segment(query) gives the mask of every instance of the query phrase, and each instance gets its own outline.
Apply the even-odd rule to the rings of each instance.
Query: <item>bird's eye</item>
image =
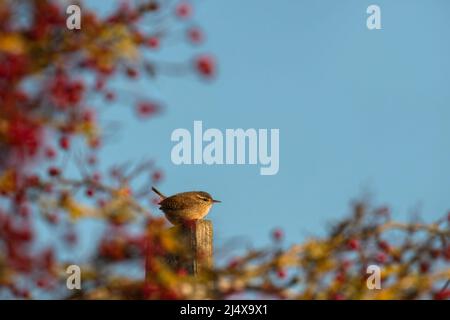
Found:
[[[198,197],[203,201],[208,202],[208,199],[204,197]]]

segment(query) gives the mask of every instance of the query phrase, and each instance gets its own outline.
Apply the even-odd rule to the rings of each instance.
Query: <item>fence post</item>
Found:
[[[181,257],[169,257],[169,262],[175,269],[183,269],[192,275],[198,275],[212,268],[213,266],[213,228],[211,220],[198,220],[187,225],[182,225],[171,228],[175,230],[178,235],[181,242],[182,241],[188,251],[186,254]]]

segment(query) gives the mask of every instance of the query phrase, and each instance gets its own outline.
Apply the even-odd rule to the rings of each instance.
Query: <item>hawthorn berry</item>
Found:
[[[335,281],[339,283],[341,283],[345,282],[346,278],[346,274],[343,272],[341,271],[337,273],[335,277]]]
[[[388,216],[390,215],[390,211],[389,207],[385,206],[381,207],[376,210],[376,214],[382,216]]]
[[[93,197],[94,193],[94,190],[90,188],[86,190],[86,196],[91,197]]]
[[[97,159],[95,155],[90,155],[87,159],[87,163],[92,166],[96,164],[97,163]]]
[[[159,111],[160,110],[160,106],[154,102],[150,101],[149,101],[138,102],[136,111],[139,117],[143,118],[147,118],[153,115]]]
[[[436,300],[445,300],[450,299],[450,289],[445,289],[447,290],[442,290],[434,294],[433,298]]]
[[[53,177],[59,176],[61,172],[59,168],[55,167],[50,167],[48,170],[48,174]]]
[[[356,239],[350,239],[347,243],[348,248],[352,250],[358,250],[360,247],[360,242]]]
[[[90,148],[92,149],[96,149],[100,147],[101,145],[101,139],[99,137],[96,137],[89,139],[88,142]]]
[[[160,45],[160,41],[158,37],[154,36],[153,36],[149,38],[148,38],[147,42],[147,46],[150,48],[154,49],[158,49]]]
[[[77,234],[73,231],[69,231],[64,235],[64,239],[66,243],[67,244],[71,246],[75,245],[78,239]]]
[[[104,77],[103,77],[96,79],[95,85],[95,89],[96,91],[100,91],[104,89],[105,85],[105,81]]]
[[[188,274],[187,270],[185,268],[181,268],[177,270],[177,275],[183,277],[183,276],[187,276]]]
[[[421,262],[419,266],[420,272],[423,273],[427,273],[430,269],[430,264],[426,262]]]
[[[440,250],[436,249],[431,249],[430,251],[430,255],[433,259],[437,259],[440,255]]]
[[[389,252],[391,248],[388,242],[383,240],[382,240],[378,242],[378,246],[381,250],[385,252]]]
[[[88,110],[84,110],[82,114],[82,121],[86,123],[93,123],[95,120],[95,113],[93,109],[86,109]]]
[[[276,241],[281,241],[284,235],[283,231],[279,228],[277,228],[272,231],[272,238]]]
[[[283,269],[278,269],[277,272],[277,277],[281,279],[282,279],[286,278],[287,274],[287,272]]]
[[[27,186],[32,187],[36,187],[40,185],[40,179],[38,175],[31,175],[26,178],[26,182]]]
[[[381,252],[377,254],[375,258],[376,261],[381,264],[385,263],[387,261],[387,257],[385,253]]]
[[[55,225],[56,224],[58,224],[59,220],[59,218],[57,214],[55,213],[51,213],[47,215],[46,218],[48,222]]]
[[[214,76],[216,70],[215,61],[213,57],[209,55],[199,55],[195,60],[195,67],[198,73],[202,76],[206,78],[210,78]]]
[[[126,71],[126,73],[129,78],[133,78],[133,79],[138,77],[138,71],[136,69],[132,68],[127,68]]]
[[[332,300],[345,300],[345,296],[343,294],[337,293],[332,296]]]
[[[194,44],[199,44],[204,41],[204,36],[201,30],[202,29],[200,29],[196,27],[191,27],[193,28],[188,29],[187,34],[189,40]]]
[[[52,285],[51,280],[49,277],[42,277],[36,280],[36,286],[42,289],[51,289]]]
[[[192,14],[192,6],[187,2],[185,2],[183,1],[176,6],[175,11],[176,16],[182,19],[186,19],[190,17]]]
[[[99,183],[101,179],[101,177],[100,173],[96,172],[92,174],[92,179],[94,182]]]
[[[26,205],[22,205],[19,210],[20,217],[21,216],[25,218],[28,218],[30,214],[30,207]]]
[[[70,146],[70,141],[69,137],[66,136],[62,136],[59,141],[59,144],[60,148],[66,151],[69,150]]]
[[[145,282],[142,288],[142,293],[144,298],[148,298],[151,297],[160,292],[159,287],[154,284],[149,282]]]
[[[106,100],[112,102],[110,101],[114,101],[116,97],[114,93],[110,91],[109,91],[105,93],[105,98]]]
[[[443,251],[443,256],[444,256],[446,260],[450,260],[450,245],[448,245]]]
[[[342,266],[343,270],[347,270],[351,268],[353,264],[352,261],[345,259],[342,262]]]
[[[161,171],[157,170],[159,171],[155,171],[152,175],[152,181],[156,183],[157,182],[158,182],[162,179],[163,175]]]
[[[236,258],[234,259],[232,259],[228,264],[228,268],[231,269],[236,269],[240,264],[240,260]]]

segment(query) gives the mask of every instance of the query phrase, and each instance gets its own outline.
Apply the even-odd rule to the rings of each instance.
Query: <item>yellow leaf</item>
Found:
[[[68,212],[71,219],[74,220],[84,217],[91,217],[96,215],[96,211],[92,208],[78,203],[70,196],[68,195],[64,195],[61,200],[61,207],[64,209]]]
[[[16,34],[4,34],[0,35],[0,51],[13,54],[20,54],[24,52],[25,47],[23,39],[18,35]]]
[[[17,185],[16,176],[16,172],[13,170],[7,170],[7,171],[3,173],[0,177],[0,192],[3,193],[9,193],[15,191]]]

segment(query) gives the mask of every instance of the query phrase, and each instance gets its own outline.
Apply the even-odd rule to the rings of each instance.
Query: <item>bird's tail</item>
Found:
[[[164,195],[154,187],[153,187],[151,188],[153,192],[154,192],[158,195],[163,199],[164,199],[167,197]]]

